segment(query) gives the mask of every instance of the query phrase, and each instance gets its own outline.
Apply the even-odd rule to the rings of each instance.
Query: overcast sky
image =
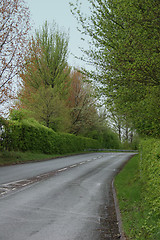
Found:
[[[31,13],[31,18],[33,22],[34,29],[36,29],[42,26],[47,19],[48,23],[53,23],[53,19],[61,29],[62,26],[67,33],[69,29],[69,34],[70,38],[69,43],[69,50],[72,54],[69,55],[69,65],[79,67],[83,66],[84,68],[85,64],[81,61],[76,59],[71,55],[74,54],[77,56],[81,56],[81,52],[79,48],[82,44],[81,40],[81,35],[76,28],[77,24],[77,23],[73,15],[71,14],[70,10],[69,1],[71,0],[26,0],[30,9]],[[72,0],[73,3],[76,0]]]

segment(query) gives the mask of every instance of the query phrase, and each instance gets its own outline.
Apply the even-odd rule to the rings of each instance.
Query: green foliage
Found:
[[[2,143],[4,149],[8,150],[21,151],[27,151],[40,152],[48,154],[53,154],[51,153],[57,154],[70,153],[78,151],[82,151],[89,148],[99,148],[101,144],[97,141],[92,139],[82,137],[78,137],[74,135],[62,133],[62,134],[54,132],[53,130],[44,126],[40,124],[35,120],[25,119],[21,121],[10,121],[6,122],[5,127],[5,132],[2,134],[4,139]]]
[[[59,30],[55,23],[49,29],[49,25],[46,21],[45,23],[39,31],[36,31],[36,41],[40,46],[42,50],[42,55],[40,59],[39,57],[39,66],[41,67],[41,71],[45,85],[54,87],[57,86],[57,90],[62,91],[61,87],[64,87],[64,81],[69,74],[70,72],[70,68],[69,70],[67,62],[68,50],[68,36],[64,32],[60,31]]]
[[[120,210],[122,215],[122,219],[124,230],[127,236],[127,239],[144,240],[159,240],[160,236],[160,173],[160,139],[148,139],[146,140],[141,140],[140,145],[139,154],[131,159],[117,177],[116,176],[115,184],[119,201]]]
[[[47,127],[51,128],[55,131],[63,132],[67,132],[69,131],[71,122],[70,117],[70,112],[68,108],[67,108],[64,100],[60,99],[60,97],[56,90],[50,86],[46,88],[42,86],[34,93],[31,94],[32,101],[25,101],[26,106],[31,112],[30,116],[34,118],[39,122]],[[24,110],[20,110],[20,112],[22,111]]]
[[[116,176],[115,181],[115,186],[118,199],[119,203],[120,210],[122,218],[123,228],[124,232],[127,237],[127,239],[142,240],[147,239],[149,240],[149,238],[145,238],[141,235],[140,239],[139,237],[139,233],[141,232],[144,220],[143,215],[143,200],[141,194],[143,186],[143,185],[140,180],[138,165],[138,156],[136,155],[128,162],[120,173]]]
[[[77,70],[75,70],[71,72],[70,76],[71,82],[68,101],[68,106],[70,110],[71,122],[71,126],[70,133],[72,133],[78,135],[84,135],[84,133],[92,128],[98,121],[98,114],[96,108],[94,92],[94,88],[87,82],[87,80],[86,76],[81,74],[81,72]]]
[[[18,111],[15,109],[14,108],[10,114],[10,119],[14,121],[14,120],[17,121],[21,121],[24,117],[24,115],[22,111]]]
[[[17,121],[21,121],[23,119],[29,118],[31,114],[31,112],[25,109],[20,109],[22,110],[16,109],[12,109],[9,116],[10,120]]]
[[[67,61],[68,53],[68,35],[64,32],[60,31],[57,25],[54,22],[51,26],[46,22],[37,32],[30,42],[30,46],[29,53],[26,59],[26,63],[20,75],[22,79],[23,86],[19,95],[19,103],[21,107],[31,111],[32,112],[31,117],[33,117],[38,121],[46,126],[51,128],[56,131],[65,132],[69,132],[70,128],[70,111],[66,105],[66,100],[68,96],[70,84],[70,80],[69,76],[70,72]]]
[[[143,240],[159,240],[160,234],[160,173],[160,139],[148,139],[146,140],[141,140],[140,143],[139,154],[131,159],[117,177],[115,183],[117,191],[124,229],[128,239]]]
[[[117,134],[110,130],[111,129],[108,129],[104,130],[102,133],[101,131],[102,137],[102,144],[104,144],[104,148],[107,148],[116,149],[120,148],[121,144],[120,145],[120,140],[118,138]]]
[[[122,146],[121,147],[122,149],[137,150],[139,149],[140,138],[139,137],[136,133],[133,138],[133,141],[131,142],[126,141],[122,142]]]
[[[11,151],[6,151],[4,150],[0,152],[0,166],[2,166],[14,164],[29,162],[34,161],[42,161],[48,159],[52,159],[56,157],[58,156],[55,154],[50,154],[52,155],[41,153],[35,153],[27,151],[28,152],[23,152],[17,151],[19,152]]]
[[[140,173],[141,179],[144,185],[143,193],[144,203],[144,207],[149,209],[149,210],[146,214],[144,225],[143,227],[147,234],[147,235],[151,237],[148,239],[158,240],[160,237],[160,140],[158,139],[149,139],[141,141],[140,146],[140,160],[139,158],[140,166]]]
[[[89,72],[87,74],[102,84],[102,86],[100,94],[106,95],[108,101],[113,102],[116,109],[122,113],[128,115],[131,121],[141,135],[159,136],[160,132],[160,84],[159,80],[160,76],[159,59],[160,49],[159,51],[160,27],[159,23],[160,17],[160,3],[158,0],[154,1],[146,0],[87,0],[90,4],[91,10],[88,16],[84,16],[81,10],[81,1],[77,0],[76,3],[72,4],[72,10],[81,24],[83,34],[89,35],[91,39],[91,45],[89,50],[84,52],[87,54],[87,61],[91,61],[95,66],[97,71],[93,72]]]
[[[53,88],[55,87],[58,92],[64,96],[67,94],[67,84],[65,80],[69,76],[70,70],[67,63],[68,51],[68,37],[66,33],[59,30],[57,25],[54,22],[51,27],[46,21],[45,23],[40,29],[36,31],[35,37],[33,37],[30,43],[30,48],[29,55],[26,60],[26,65],[22,72],[21,76],[23,80],[26,85],[32,87],[33,89],[37,89],[42,86],[42,85],[46,87],[50,86]]]
[[[90,138],[96,139],[97,141],[101,143],[102,147],[108,149],[117,149],[121,148],[121,144],[119,139],[118,138],[117,134],[112,131],[112,130],[108,128],[104,128],[102,129],[96,129],[88,132],[87,136]]]
[[[135,127],[136,127],[138,132],[140,132],[140,134],[144,136],[146,135],[151,136],[155,136],[155,137],[159,136],[160,132],[160,100],[159,89],[156,87],[148,87],[148,89],[146,89],[146,95],[144,99],[143,100],[139,100],[136,107],[134,108],[138,111],[137,112],[136,120],[134,120]],[[143,109],[143,111],[140,110]]]

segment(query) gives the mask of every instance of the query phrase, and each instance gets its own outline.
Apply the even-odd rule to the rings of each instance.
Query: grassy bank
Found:
[[[116,176],[115,181],[115,187],[117,192],[117,196],[119,201],[119,205],[122,217],[123,229],[128,240],[160,240],[160,229],[158,230],[157,226],[159,219],[159,214],[154,213],[154,216],[150,217],[150,214],[152,206],[151,205],[152,203],[148,204],[148,200],[144,198],[146,193],[145,190],[145,185],[141,177],[141,174],[139,170],[139,156],[135,155],[126,165],[119,175]]]
[[[15,164],[31,162],[36,161],[40,161],[47,160],[59,157],[67,156],[68,155],[72,155],[71,153],[67,154],[44,154],[40,153],[26,152],[22,152],[6,151],[2,151],[4,152],[0,152],[0,166],[12,165]],[[76,152],[78,153],[74,153],[74,154],[83,153],[81,152]]]
[[[22,163],[24,163],[36,161],[40,161],[47,160],[60,157],[69,156],[79,154],[95,152],[94,150],[87,150],[89,151],[77,152],[73,153],[59,154],[52,154],[34,153],[29,151],[25,152],[15,151],[1,151],[0,154],[0,166],[12,165]],[[95,151],[98,152],[108,152],[106,151]],[[112,151],[107,151],[110,152]],[[114,152],[113,150],[112,152]],[[115,152],[117,152],[116,150]]]

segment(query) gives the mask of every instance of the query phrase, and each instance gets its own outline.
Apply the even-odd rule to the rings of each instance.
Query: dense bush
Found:
[[[145,216],[145,220],[144,229],[147,233],[148,238],[146,239],[152,239],[156,240],[160,239],[160,140],[156,139],[149,139],[141,141],[140,148],[140,160],[139,158],[140,166],[140,173],[141,179],[143,183],[144,188],[142,193],[143,195],[144,202],[143,203],[144,209],[150,209],[149,212],[147,210],[147,216]]]
[[[24,119],[20,121],[16,121],[10,120],[11,121],[6,121],[5,126],[5,131],[3,134],[3,142],[2,144],[4,149],[8,150],[21,151],[29,151],[47,153],[54,153],[58,154],[75,152],[84,150],[90,148],[97,148],[101,147],[99,142],[95,140],[87,138],[82,137],[78,137],[74,135],[62,133],[57,133],[50,129],[40,124],[33,119]]]
[[[121,144],[117,134],[110,130],[111,129],[107,129],[103,131],[102,136],[102,143],[104,146],[104,148],[112,149],[116,149],[120,148],[120,146]]]
[[[90,131],[87,135],[88,137],[96,140],[101,143],[101,146],[106,149],[117,149],[121,148],[121,143],[119,139],[118,140],[118,135],[112,131],[112,130],[108,128],[103,128],[105,129],[101,128],[103,129],[97,129]]]

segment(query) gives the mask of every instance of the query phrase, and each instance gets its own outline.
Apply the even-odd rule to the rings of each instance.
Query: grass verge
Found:
[[[19,152],[11,151],[1,151],[0,154],[0,166],[4,166],[17,164],[30,162],[37,161],[41,161],[48,160],[60,157],[69,156],[79,154],[95,152],[94,150],[87,150],[84,152],[79,152],[64,154],[49,154],[37,153],[26,151],[28,152],[23,152],[17,151]],[[95,151],[98,152],[107,152],[107,151]]]
[[[42,161],[56,158],[66,156],[71,155],[73,154],[66,154],[62,155],[54,154],[44,154],[40,153],[26,152],[21,152],[7,151],[4,151],[0,152],[0,166],[3,166],[17,164],[30,162],[37,161]],[[72,155],[83,153],[81,152],[77,153],[75,153]]]
[[[135,240],[151,240],[150,236],[147,236],[147,234],[144,230],[145,219],[148,211],[150,209],[146,209],[143,204],[144,203],[143,194],[143,185],[140,178],[139,171],[138,155],[135,155],[126,165],[120,173],[116,176],[115,181],[115,186],[119,203],[120,213],[121,211],[123,229],[128,240],[134,239]]]

